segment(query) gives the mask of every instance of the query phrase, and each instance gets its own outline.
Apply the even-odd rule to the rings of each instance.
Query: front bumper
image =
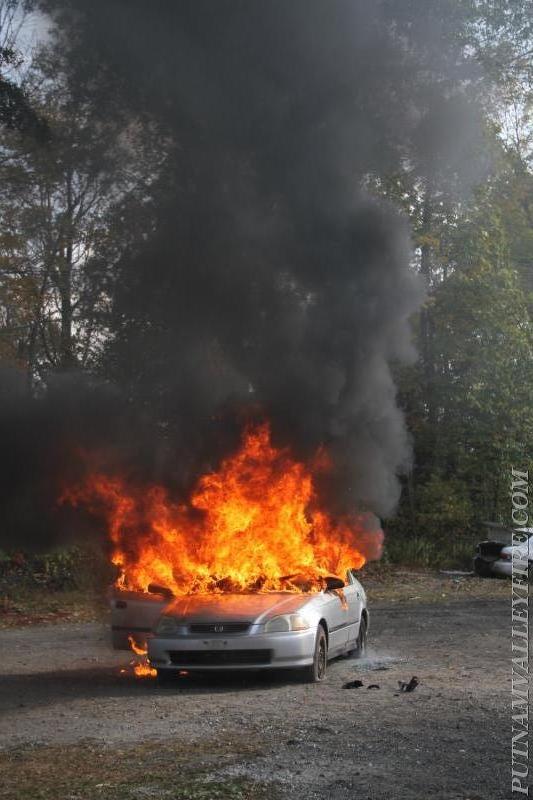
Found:
[[[148,656],[150,664],[155,668],[165,670],[179,669],[218,670],[289,668],[305,667],[312,664],[314,656],[316,630],[310,629],[304,631],[273,634],[252,634],[221,637],[215,638],[184,636],[172,638],[160,638],[153,635],[148,641]]]

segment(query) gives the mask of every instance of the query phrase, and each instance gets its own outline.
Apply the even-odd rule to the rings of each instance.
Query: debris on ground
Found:
[[[367,689],[380,689],[380,685],[376,684],[372,684],[368,685]]]
[[[414,691],[419,684],[418,678],[414,676],[407,682],[399,681],[399,686],[400,692],[410,692]]]
[[[343,688],[348,689],[356,688],[360,688],[364,685],[362,681],[357,679],[348,682],[344,684]]]

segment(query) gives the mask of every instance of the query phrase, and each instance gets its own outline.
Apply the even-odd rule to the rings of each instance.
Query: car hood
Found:
[[[168,605],[165,610],[165,615],[172,615],[184,621],[191,622],[237,621],[258,622],[263,618],[279,614],[294,613],[308,603],[316,594],[284,593],[275,593],[200,595],[189,595],[177,598]]]

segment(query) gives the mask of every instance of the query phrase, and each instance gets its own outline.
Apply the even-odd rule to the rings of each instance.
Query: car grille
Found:
[[[263,649],[243,649],[241,650],[218,650],[186,651],[169,651],[169,656],[172,664],[183,666],[209,666],[254,665],[262,665],[271,663],[272,651]]]
[[[189,625],[189,632],[196,634],[229,634],[244,633],[248,631],[250,627],[250,622],[221,622],[219,623],[194,623]]]

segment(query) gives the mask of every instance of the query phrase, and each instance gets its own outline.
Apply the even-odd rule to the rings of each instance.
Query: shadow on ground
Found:
[[[121,674],[119,667],[93,667],[81,669],[6,675],[2,676],[0,691],[0,714],[20,708],[52,705],[56,703],[112,697],[116,698],[125,697],[129,698],[175,694],[198,695],[261,691],[286,685],[302,685],[302,676],[295,671],[249,672],[242,675],[219,673],[194,673],[184,676],[176,676],[174,680],[160,684],[156,678],[138,678],[129,671]]]

